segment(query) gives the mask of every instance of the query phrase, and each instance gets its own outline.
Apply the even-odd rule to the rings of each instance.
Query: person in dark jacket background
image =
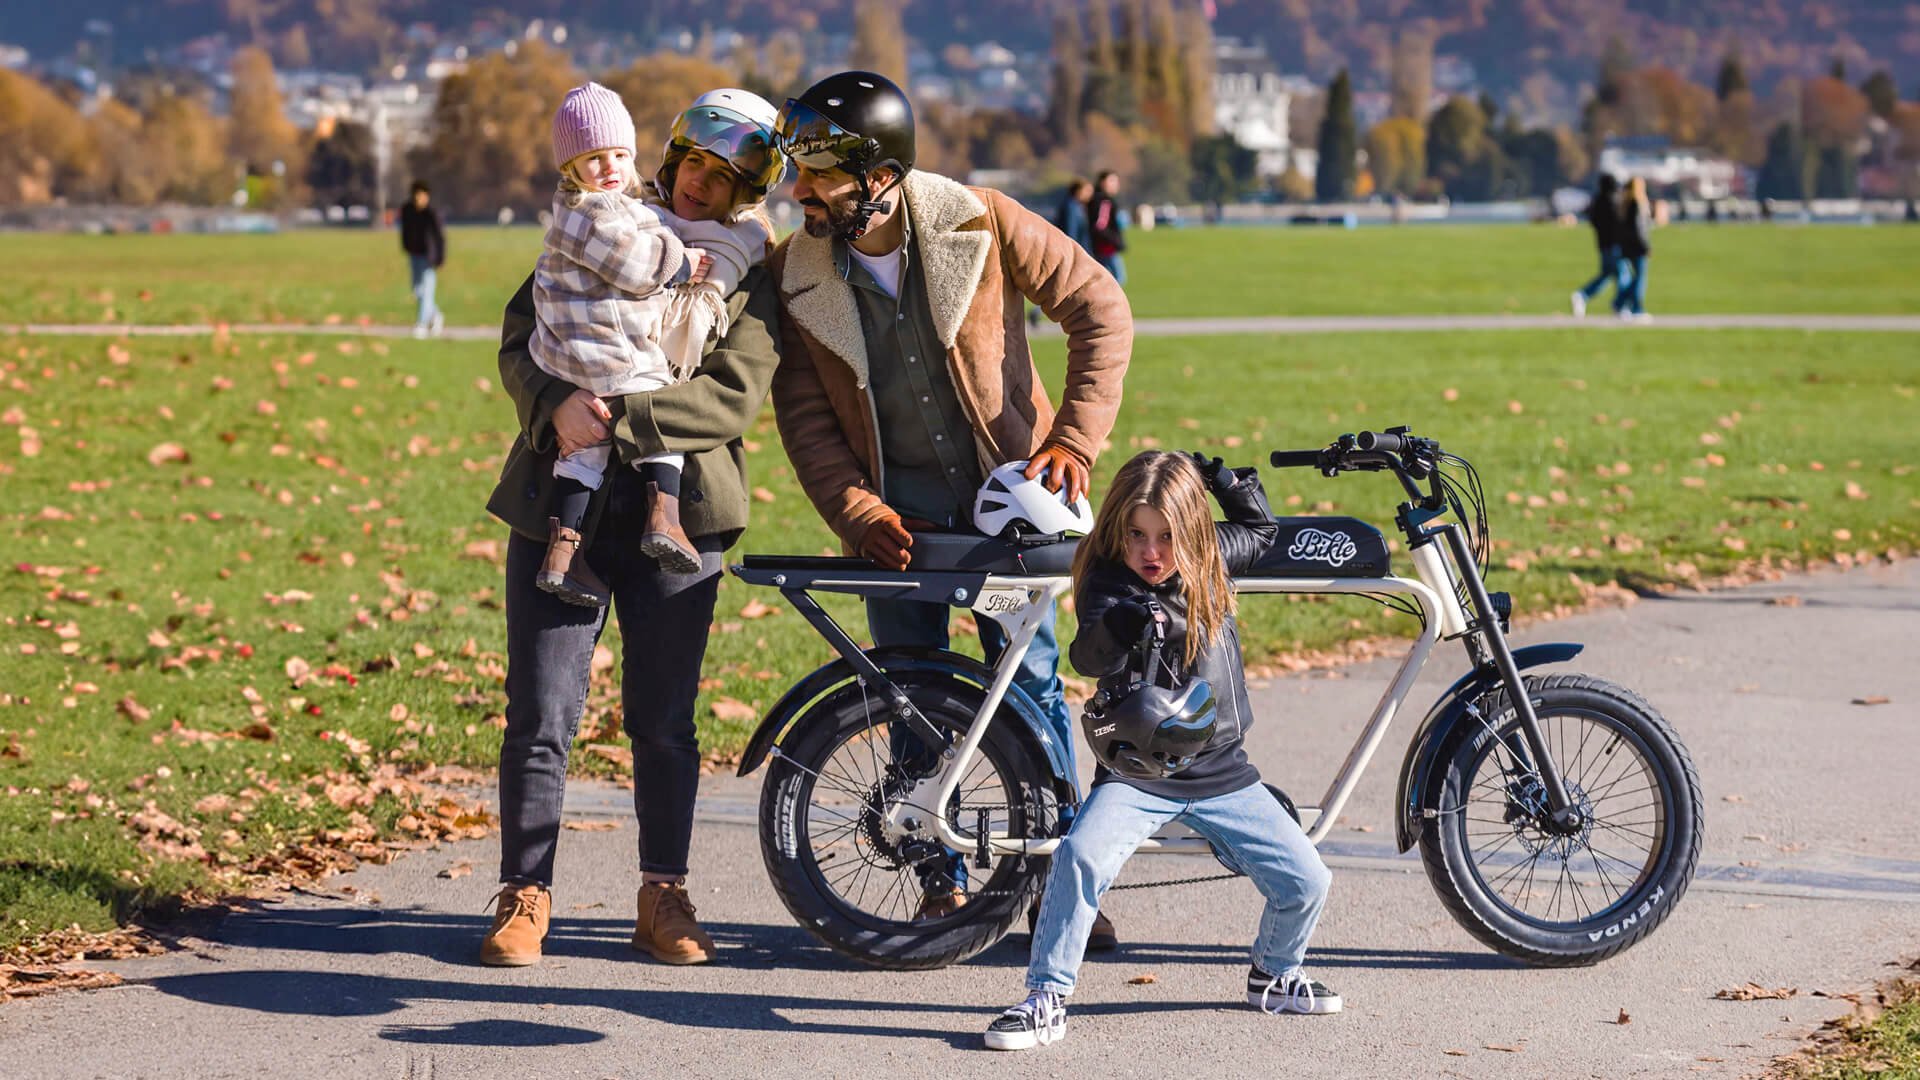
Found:
[[[1617,317],[1633,321],[1646,321],[1650,319],[1645,307],[1648,261],[1652,252],[1650,236],[1653,223],[1650,203],[1643,178],[1635,177],[1628,184],[1621,207],[1618,229],[1621,284],[1617,286],[1613,307]]]
[[[1602,173],[1598,179],[1596,189],[1585,213],[1593,231],[1599,257],[1599,271],[1589,282],[1571,294],[1572,311],[1576,318],[1584,317],[1588,303],[1611,282],[1616,282],[1616,297],[1624,287],[1617,279],[1620,255],[1619,236],[1618,182],[1612,174]]]
[[[1100,767],[1091,793],[1054,855],[1030,949],[1026,999],[997,1017],[984,1036],[991,1049],[1016,1050],[1054,1041],[1065,1034],[1065,997],[1071,993],[1102,895],[1141,841],[1176,819],[1207,838],[1266,898],[1246,986],[1247,1002],[1269,1013],[1329,1013],[1341,1011],[1342,998],[1306,975],[1301,964],[1331,884],[1331,875],[1306,834],[1265,786],[1243,747],[1252,718],[1235,620],[1231,576],[1247,572],[1274,544],[1278,531],[1255,469],[1227,470],[1219,459],[1150,450],[1124,464],[1111,484],[1092,532],[1080,545],[1073,571],[1078,632],[1069,654],[1077,671],[1100,680],[1103,693],[1125,693],[1143,634],[1156,619],[1153,600],[1169,620],[1162,660],[1171,659],[1158,682],[1176,690],[1204,678],[1213,692],[1215,733],[1188,765],[1163,779],[1139,779]],[[1214,522],[1206,502],[1210,490],[1229,520]]]
[[[437,271],[445,259],[445,238],[439,211],[431,205],[430,187],[422,180],[412,182],[409,201],[401,208],[399,216],[401,246],[408,257],[413,295],[418,299],[414,336],[418,338],[439,334],[444,325],[444,318],[436,302]]]
[[[1124,287],[1126,278],[1122,254],[1126,247],[1120,206],[1117,200],[1120,183],[1119,176],[1109,169],[1098,174],[1088,210],[1090,220],[1091,252],[1099,263]]]

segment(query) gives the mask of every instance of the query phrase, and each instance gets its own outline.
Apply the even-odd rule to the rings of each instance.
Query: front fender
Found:
[[[1465,715],[1466,706],[1500,684],[1500,674],[1489,666],[1473,670],[1456,681],[1436,702],[1413,735],[1399,774],[1397,805],[1400,809],[1396,834],[1397,850],[1406,852],[1418,841],[1423,824],[1422,811],[1428,808],[1428,793],[1438,787],[1437,770],[1444,764],[1441,753]],[[1580,643],[1539,643],[1512,651],[1515,666],[1522,670],[1543,665],[1565,662],[1585,649]]]
[[[776,702],[747,741],[738,770],[740,777],[750,775],[763,764],[773,747],[782,743],[794,720],[824,693],[856,677],[851,665],[838,658],[807,675]],[[959,678],[984,690],[992,684],[992,671],[979,661],[954,652],[914,646],[895,646],[868,650],[868,656],[888,675],[918,672]],[[1075,782],[1069,748],[1062,745],[1037,705],[1017,686],[1009,686],[1003,702],[1023,720],[1028,733],[1038,743],[1055,778],[1074,788]]]

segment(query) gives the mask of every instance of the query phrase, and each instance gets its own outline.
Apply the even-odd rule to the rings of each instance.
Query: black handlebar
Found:
[[[1382,433],[1370,431],[1361,431],[1356,437],[1356,446],[1363,451],[1378,451],[1384,453],[1401,453],[1407,442],[1399,433]]]
[[[1270,461],[1273,468],[1319,467],[1323,450],[1276,450],[1271,453]]]

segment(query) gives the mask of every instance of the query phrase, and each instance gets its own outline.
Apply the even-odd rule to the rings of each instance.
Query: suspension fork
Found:
[[[1540,724],[1521,674],[1515,662],[1463,531],[1457,523],[1448,523],[1438,529],[1447,544],[1460,578],[1466,586],[1475,624],[1480,628],[1484,645],[1513,704],[1523,738],[1546,791],[1550,819],[1555,826],[1570,831],[1581,827],[1580,812],[1573,804],[1557,765],[1548,750]]]

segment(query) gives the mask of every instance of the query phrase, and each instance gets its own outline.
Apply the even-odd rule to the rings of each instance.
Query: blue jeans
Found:
[[[436,268],[428,257],[423,255],[408,254],[412,292],[417,300],[416,326],[428,326],[440,313],[435,300],[437,277]]]
[[[1096,259],[1099,264],[1109,271],[1119,285],[1125,286],[1126,276],[1124,263],[1122,255],[1118,253]]]
[[[1246,873],[1267,901],[1251,952],[1252,962],[1271,975],[1283,975],[1300,967],[1330,888],[1331,874],[1304,833],[1263,785],[1257,782],[1232,793],[1196,800],[1170,800],[1113,781],[1097,786],[1082,807],[1067,837],[1055,852],[1031,947],[1027,988],[1071,994],[1101,898],[1140,843],[1171,821],[1180,820],[1220,848],[1236,867]]]
[[[1643,255],[1629,258],[1620,258],[1619,283],[1616,288],[1616,295],[1613,306],[1616,312],[1629,311],[1635,314],[1644,314],[1648,257]]]
[[[1599,249],[1599,272],[1585,285],[1578,290],[1581,295],[1589,300],[1602,291],[1608,282],[1617,281],[1620,254],[1617,245]],[[1616,294],[1620,290],[1616,287]]]
[[[1076,784],[1073,723],[1064,698],[1064,686],[1058,674],[1059,650],[1056,635],[1056,611],[1048,610],[1012,682],[1039,706],[1041,713],[1067,757],[1069,778]],[[946,650],[950,646],[949,623],[951,608],[943,604],[914,601],[868,599],[866,603],[869,627],[876,646],[917,646]],[[978,624],[987,665],[995,665],[1008,645],[1007,635],[997,622],[982,616]],[[965,860],[957,855],[943,868],[964,889],[967,879]],[[1073,808],[1063,805],[1060,815],[1063,826],[1073,819]],[[911,755],[913,746],[896,743],[894,750],[897,755]]]

